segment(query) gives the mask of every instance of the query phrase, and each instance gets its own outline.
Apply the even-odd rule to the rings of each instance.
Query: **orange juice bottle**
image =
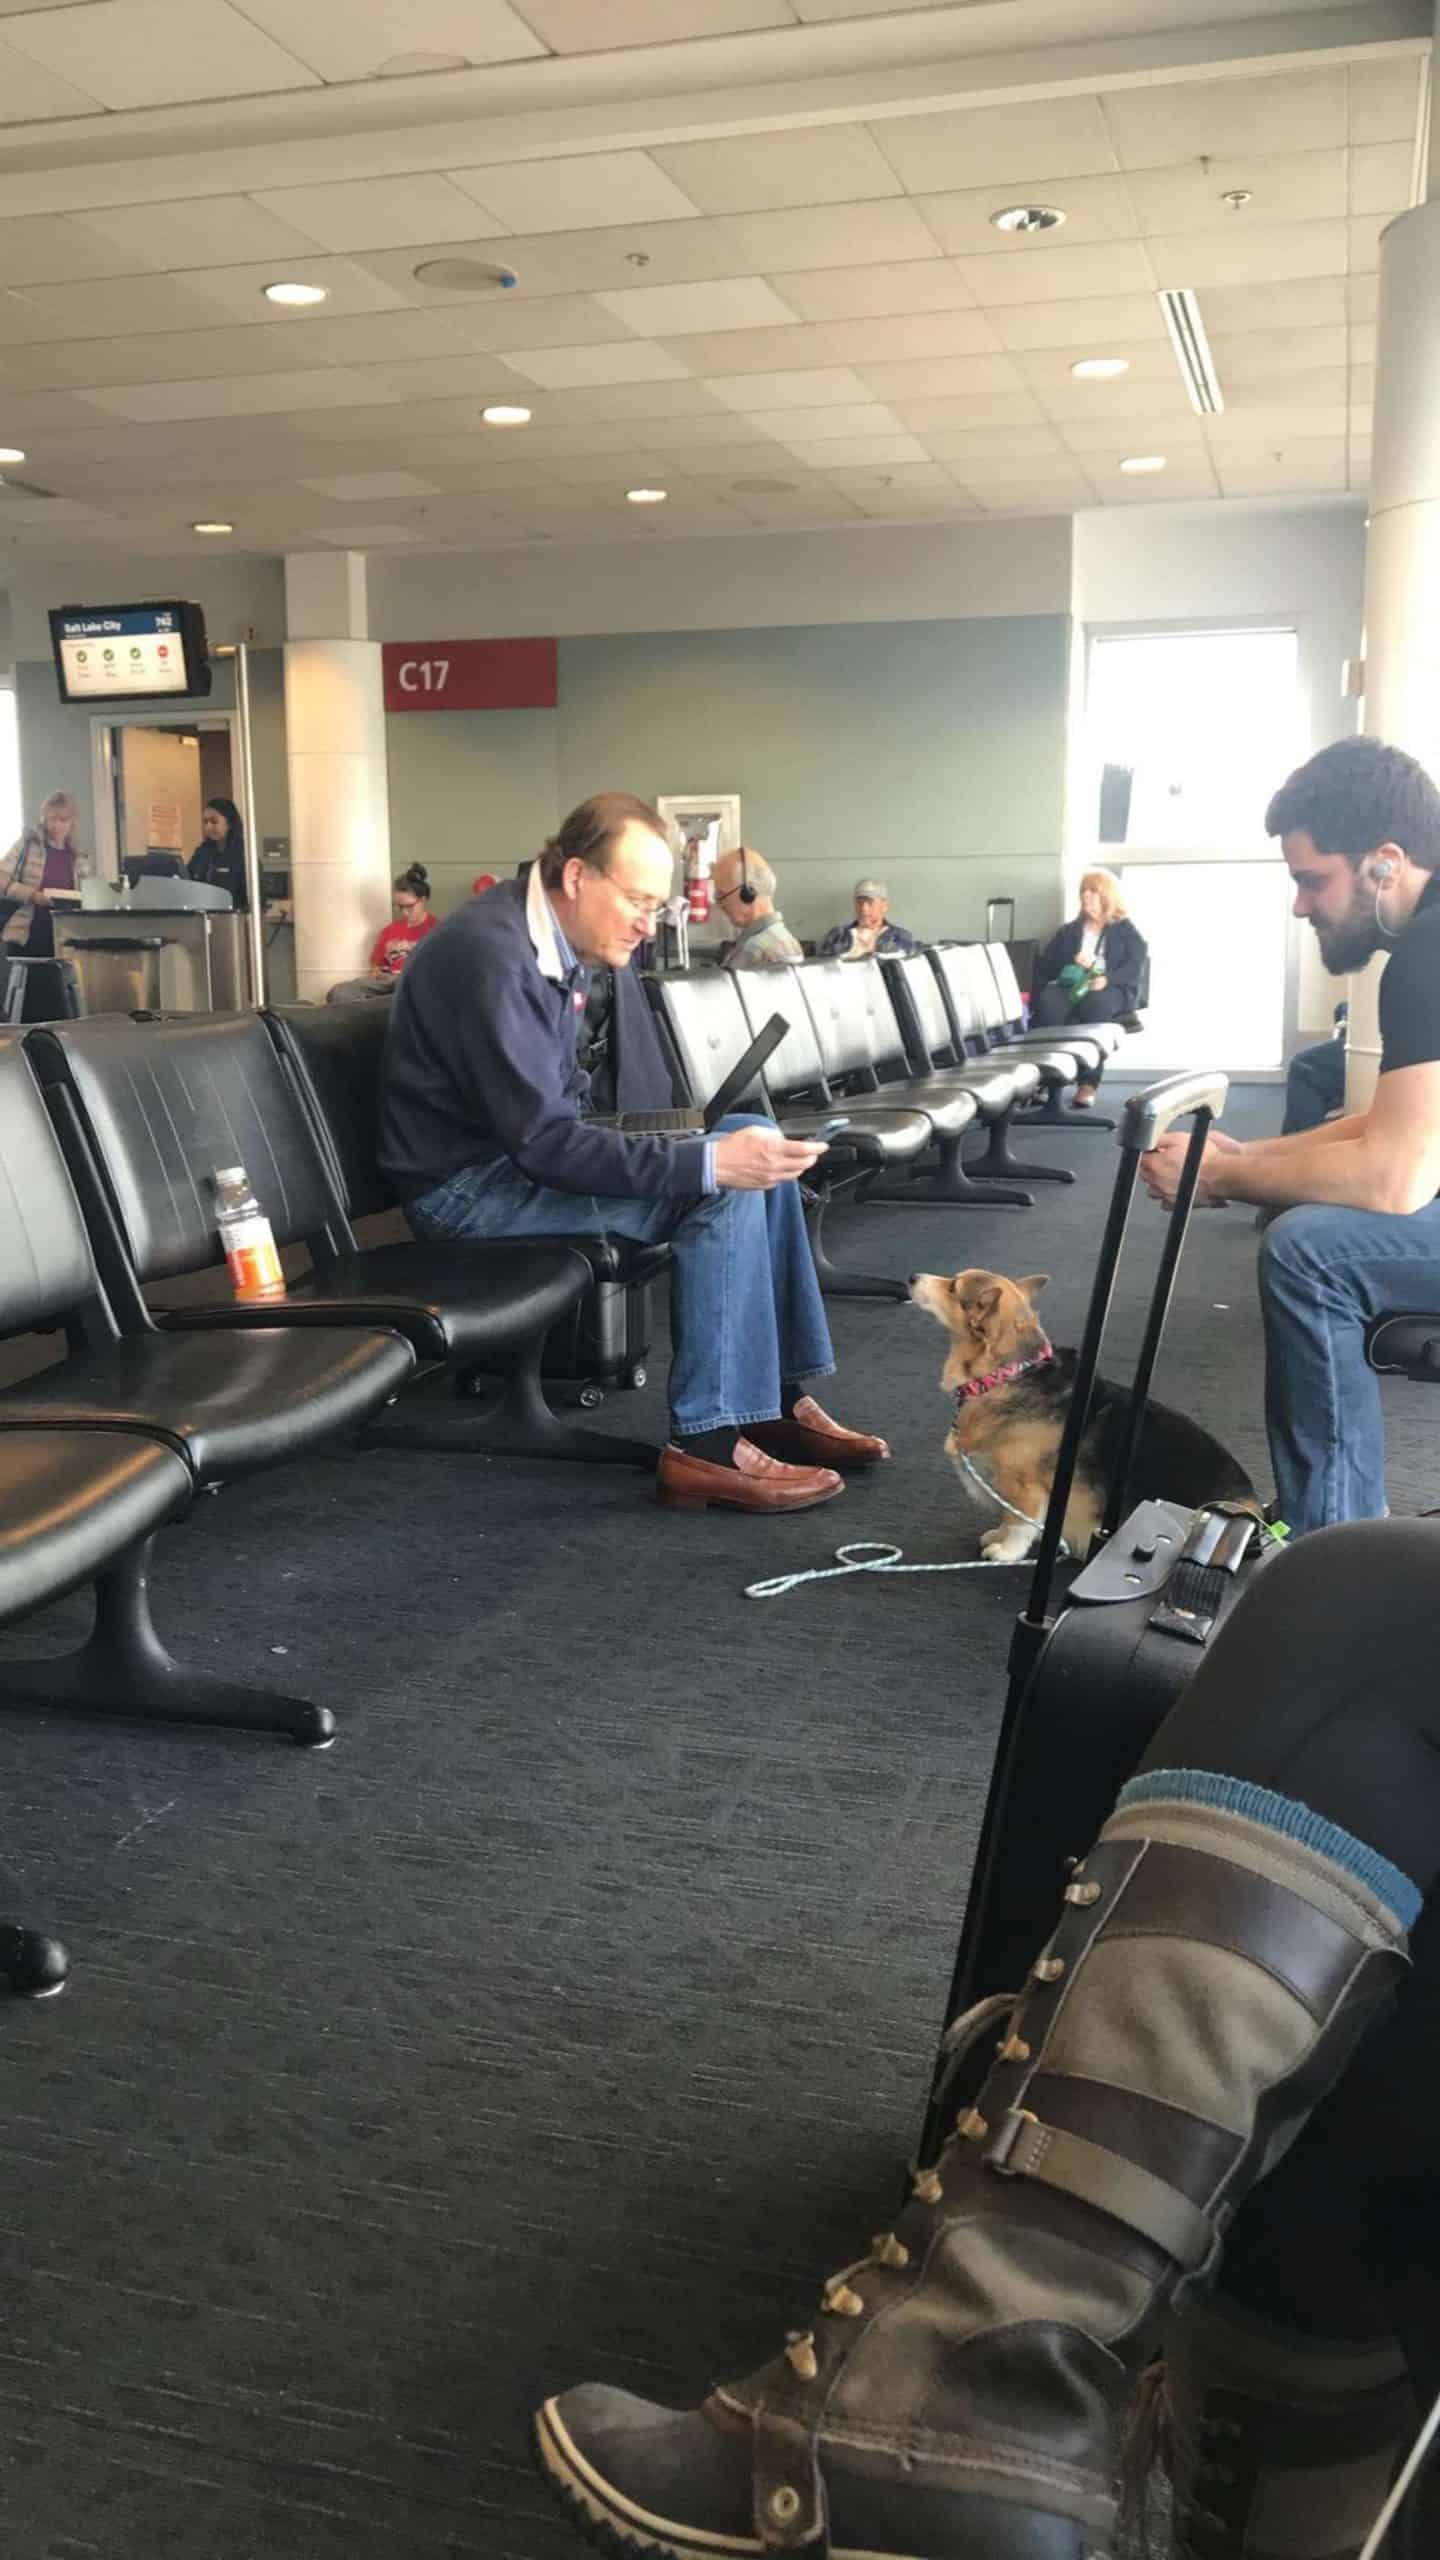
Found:
[[[244,1168],[237,1166],[215,1171],[218,1231],[229,1267],[234,1294],[238,1301],[274,1300],[285,1296],[285,1281],[270,1222],[262,1212]]]

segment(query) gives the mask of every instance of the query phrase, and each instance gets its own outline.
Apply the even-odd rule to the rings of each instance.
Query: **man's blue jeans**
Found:
[[[1259,1252],[1259,1285],[1266,1340],[1266,1418],[1279,1515],[1295,1534],[1343,1521],[1385,1516],[1384,1439],[1378,1379],[1363,1357],[1367,1322],[1395,1309],[1440,1313],[1440,1201],[1405,1216],[1315,1204],[1288,1209],[1267,1226]]]
[[[609,1235],[670,1244],[673,1252],[670,1405],[675,1432],[694,1433],[775,1418],[781,1411],[782,1389],[834,1371],[835,1362],[797,1184],[788,1181],[765,1193],[725,1190],[697,1197],[602,1198],[541,1188],[505,1159],[462,1170],[408,1205],[407,1215],[421,1237],[447,1241],[541,1235]],[[721,1122],[721,1129],[772,1123],[739,1113]]]

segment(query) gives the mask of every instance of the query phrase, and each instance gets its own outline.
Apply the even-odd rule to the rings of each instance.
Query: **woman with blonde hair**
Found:
[[[1030,1020],[1037,1027],[1069,1027],[1123,1019],[1139,1006],[1148,958],[1147,945],[1126,911],[1119,881],[1108,868],[1089,868],[1081,878],[1077,915],[1063,925],[1036,961]],[[1098,1057],[1072,1097],[1077,1108],[1092,1106],[1104,1069]]]
[[[58,789],[43,799],[36,824],[26,829],[0,862],[0,908],[8,910],[0,930],[0,959],[14,958],[30,964],[55,961],[54,901],[73,899],[91,868],[90,857],[74,843],[80,810],[72,794]],[[26,966],[23,1020],[29,1022],[61,1018],[74,1011],[61,962],[49,967]]]

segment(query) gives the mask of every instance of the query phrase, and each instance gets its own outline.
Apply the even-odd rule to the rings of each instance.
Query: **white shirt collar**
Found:
[[[532,867],[527,880],[526,911],[527,926],[541,974],[557,984],[565,984],[575,964],[574,956],[560,932],[542,878],[538,859]]]

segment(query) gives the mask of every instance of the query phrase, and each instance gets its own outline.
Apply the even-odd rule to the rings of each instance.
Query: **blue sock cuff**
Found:
[[[1123,1808],[1164,1800],[1203,1805],[1243,1817],[1313,1850],[1351,1873],[1384,1903],[1407,1931],[1412,1928],[1422,1907],[1423,1895],[1408,1876],[1380,1853],[1298,1801],[1254,1783],[1216,1773],[1185,1769],[1153,1771],[1127,1782],[1117,1802]]]

